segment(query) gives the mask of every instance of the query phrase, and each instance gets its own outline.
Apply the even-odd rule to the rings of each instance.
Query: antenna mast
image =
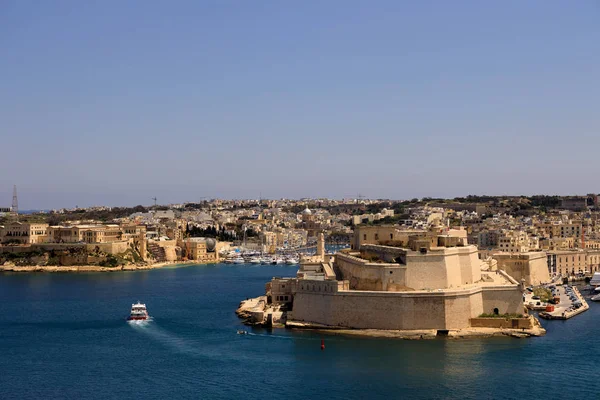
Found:
[[[18,218],[18,204],[17,189],[16,185],[14,185],[13,190],[13,194],[11,212],[14,217]]]

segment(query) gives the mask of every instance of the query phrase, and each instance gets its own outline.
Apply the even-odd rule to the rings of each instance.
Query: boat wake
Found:
[[[152,317],[149,317],[145,320],[127,320],[127,323],[131,325],[141,326],[145,326],[154,320]]]
[[[152,319],[151,318],[147,320],[128,321],[129,325],[133,328],[149,337],[153,340],[179,353],[180,353],[198,356],[204,356],[199,350],[195,348],[186,340],[171,333],[152,323]]]

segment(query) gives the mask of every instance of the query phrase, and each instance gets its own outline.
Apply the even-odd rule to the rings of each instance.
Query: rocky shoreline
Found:
[[[326,327],[292,321],[288,321],[285,326],[292,329],[309,329],[329,334],[337,334],[370,337],[375,337],[392,338],[413,340],[428,339],[433,339],[441,337],[452,339],[482,338],[501,337],[505,336],[517,338],[538,337],[546,335],[546,330],[538,324],[529,329],[486,328],[470,328],[444,331],[441,335],[438,330],[388,330],[366,329],[348,329],[332,327]]]
[[[55,272],[59,273],[78,272],[112,272],[129,271],[148,270],[160,268],[167,266],[202,264],[197,261],[177,261],[175,262],[166,262],[144,265],[128,265],[116,267],[88,266],[26,266],[4,265],[0,265],[0,272],[14,272],[19,273],[42,272]]]

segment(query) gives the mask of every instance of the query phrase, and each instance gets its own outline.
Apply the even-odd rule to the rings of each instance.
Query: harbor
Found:
[[[589,306],[583,295],[582,295],[577,287],[567,285],[559,286],[551,285],[547,288],[552,291],[556,304],[547,304],[545,310],[539,313],[539,318],[550,319],[567,320],[588,310]]]
[[[353,397],[380,398],[399,392],[412,399],[444,398],[448,387],[456,398],[489,398],[489,392],[502,393],[510,386],[509,398],[540,397],[578,382],[570,391],[573,397],[593,398],[600,387],[594,380],[583,382],[580,371],[592,371],[595,367],[593,355],[600,347],[593,334],[600,311],[600,304],[590,304],[590,310],[567,321],[540,320],[548,335],[525,340],[503,337],[448,340],[435,336],[428,340],[405,340],[384,337],[354,336],[354,332],[314,331],[244,327],[232,311],[238,298],[262,291],[265,281],[276,275],[293,277],[298,267],[285,265],[252,267],[245,265],[211,264],[111,274],[11,274],[0,278],[0,328],[3,333],[0,383],[4,398],[40,398],[39,394],[60,390],[63,398],[196,398],[200,392],[205,398],[262,398],[265,393],[250,390],[257,376],[263,376],[266,384],[275,385],[284,380],[277,394],[293,400],[317,396],[326,384],[328,396],[334,399]],[[139,299],[147,305],[153,322],[132,325],[124,320],[132,303]],[[540,385],[522,385],[523,380],[535,380],[547,373],[549,365],[566,365],[573,359],[578,359],[578,370],[567,369]],[[132,387],[131,380],[145,380],[144,385]],[[52,360],[56,368],[47,369],[46,360]],[[22,309],[36,309],[37,313],[23,313]],[[36,376],[35,386],[25,377]],[[326,349],[320,350],[321,339],[325,339]],[[70,383],[76,373],[78,385]],[[108,297],[100,297],[97,293],[111,293]],[[236,334],[239,329],[253,334]],[[499,379],[489,379],[491,373]]]

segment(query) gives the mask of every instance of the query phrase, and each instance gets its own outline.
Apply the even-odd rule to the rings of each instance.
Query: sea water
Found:
[[[325,398],[332,399],[425,398],[502,399],[561,397],[574,398],[598,398],[600,391],[597,375],[600,346],[598,339],[600,304],[590,303],[590,310],[568,321],[541,321],[548,332],[545,337],[526,339],[505,338],[412,340],[367,338],[280,329],[245,328],[234,313],[241,300],[263,294],[265,283],[275,276],[294,276],[298,266],[219,265],[168,267],[149,271],[63,274],[58,273],[0,274],[0,399],[113,399],[136,398],[161,399],[197,398],[212,399],[258,399],[271,398],[298,399]],[[139,300],[147,305],[151,321],[126,322],[131,304]],[[237,335],[237,329],[248,329],[249,335]],[[321,339],[325,339],[325,350],[320,349]]]

